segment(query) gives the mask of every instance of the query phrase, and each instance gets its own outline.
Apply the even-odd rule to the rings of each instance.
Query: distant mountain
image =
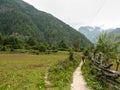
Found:
[[[83,33],[92,43],[95,43],[96,41],[96,39],[100,34],[102,32],[100,27],[95,27],[87,26],[83,26],[79,28],[79,32]]]
[[[102,30],[102,28],[98,27],[87,26],[83,26],[79,28],[79,32],[81,32],[83,34],[93,43],[97,42],[97,37],[101,34]],[[105,31],[113,34],[120,34],[120,28],[113,28],[115,29],[110,28],[112,29],[108,29]]]
[[[17,36],[19,36],[23,38],[29,37],[33,36],[31,37],[37,38],[38,41],[43,42],[47,42],[49,44],[53,44],[53,45],[63,40],[67,40],[71,46],[73,44],[75,40],[79,38],[81,45],[82,46],[86,46],[92,43],[85,37],[85,36],[69,26],[55,17],[48,13],[40,11],[36,9],[32,6],[26,3],[21,0],[0,0],[0,33],[4,35],[9,35],[13,34]]]
[[[120,28],[117,28],[113,30],[112,33],[115,34],[120,34]]]

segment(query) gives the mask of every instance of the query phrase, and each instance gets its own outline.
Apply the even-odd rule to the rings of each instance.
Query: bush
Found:
[[[4,43],[3,44],[7,46],[9,46],[14,49],[22,48],[22,45],[19,43],[21,43],[19,39],[17,37],[13,36],[7,36],[6,38],[5,36]]]
[[[58,52],[57,48],[56,50],[52,50],[53,53],[57,53]]]
[[[1,49],[1,51],[8,51],[9,50],[7,46],[2,46]]]
[[[86,48],[83,52],[84,55],[87,56],[88,56],[89,52],[90,51]]]
[[[39,55],[39,51],[37,50],[30,50],[30,54],[31,53],[38,55]]]
[[[71,49],[69,52],[69,60],[72,60],[70,61],[74,60],[73,55],[73,51]]]
[[[13,52],[14,50],[14,48],[11,48],[10,51]]]
[[[45,52],[47,49],[47,47],[42,43],[38,45],[32,47],[32,49],[37,50],[40,52]]]
[[[58,52],[57,47],[54,46],[51,48],[53,53],[57,53]]]
[[[47,48],[46,47],[44,44],[40,44],[38,47],[38,50],[41,52],[45,52]]]

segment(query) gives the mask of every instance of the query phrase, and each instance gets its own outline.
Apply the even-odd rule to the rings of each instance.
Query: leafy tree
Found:
[[[45,52],[47,48],[42,42],[38,47],[38,50],[41,52]]]
[[[4,40],[4,41],[3,45],[8,46],[11,48],[16,49],[20,48],[20,42],[17,37],[13,36],[6,36]]]
[[[0,46],[4,45],[3,44],[3,37],[0,33]]]
[[[73,45],[74,46],[74,50],[77,51],[81,50],[80,49],[80,40],[78,39],[76,39]]]
[[[74,54],[72,50],[70,50],[69,53],[69,59],[70,61],[74,60],[74,59],[73,55],[74,57],[73,53]]]
[[[87,56],[88,56],[89,52],[89,49],[87,47],[83,52],[84,55]]]
[[[59,48],[64,49],[64,50],[68,49],[68,46],[67,41],[63,40],[59,43]]]
[[[5,46],[2,46],[0,50],[3,51],[7,51],[9,49]]]
[[[114,55],[118,53],[118,49],[120,45],[120,37],[116,35],[110,33],[104,32],[99,36],[98,41],[96,45],[95,52],[101,52],[105,55],[103,56],[110,57],[108,56]]]
[[[29,38],[27,42],[28,45],[30,46],[34,46],[38,43],[37,42],[36,38],[30,37]]]

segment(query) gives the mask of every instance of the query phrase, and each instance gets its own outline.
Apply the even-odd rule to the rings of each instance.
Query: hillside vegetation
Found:
[[[32,6],[26,3],[21,0],[0,0],[0,33],[3,35],[13,35],[23,39],[25,39],[29,37],[33,37],[37,39],[37,41],[42,42],[48,43],[48,44],[53,46],[62,41],[63,40],[68,42],[69,46],[73,45],[74,41],[74,40],[79,39],[81,46],[84,47],[92,43],[82,34],[72,28],[68,25],[58,19],[50,14],[49,14],[45,12],[40,11],[36,9]]]

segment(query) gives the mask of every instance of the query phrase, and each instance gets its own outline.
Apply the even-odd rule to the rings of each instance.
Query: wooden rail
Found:
[[[120,72],[114,70],[110,70],[110,67],[114,65],[112,64],[111,64],[104,66],[101,64],[101,59],[102,61],[101,57],[101,53],[98,57],[98,61],[97,59],[96,61],[92,55],[89,56],[89,60],[90,60],[92,65],[98,70],[101,71],[102,75],[104,75],[104,76],[116,79],[120,77]],[[117,69],[118,67],[120,65],[117,65]]]

